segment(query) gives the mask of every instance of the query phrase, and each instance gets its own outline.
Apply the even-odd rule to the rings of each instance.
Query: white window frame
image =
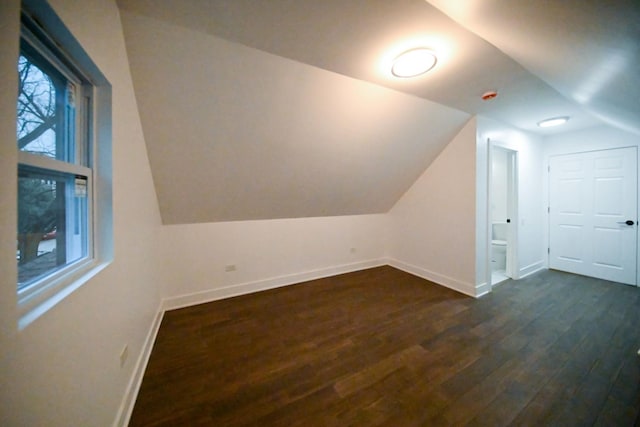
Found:
[[[24,328],[105,268],[113,260],[111,169],[111,85],[48,4],[37,0],[23,0],[21,39],[27,43],[76,86],[76,137],[86,140],[75,144],[75,161],[71,163],[18,150],[18,164],[47,171],[83,176],[87,178],[87,250],[85,256],[60,268],[17,291],[18,318],[18,329]]]

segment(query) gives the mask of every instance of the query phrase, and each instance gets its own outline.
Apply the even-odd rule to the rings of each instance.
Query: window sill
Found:
[[[64,271],[61,275],[48,278],[48,282],[35,292],[22,296],[18,295],[18,307],[19,313],[18,330],[22,330],[72,293],[94,277],[111,263],[103,260],[89,260],[81,262],[71,268]]]

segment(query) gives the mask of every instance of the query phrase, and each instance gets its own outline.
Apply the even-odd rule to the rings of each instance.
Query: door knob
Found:
[[[635,224],[636,223],[632,220],[628,220],[624,222],[618,222],[618,224],[625,224],[629,226],[631,226]]]

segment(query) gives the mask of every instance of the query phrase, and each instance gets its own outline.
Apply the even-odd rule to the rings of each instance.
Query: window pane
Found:
[[[50,157],[69,162],[74,162],[75,128],[75,87],[62,76],[57,70],[38,58],[36,54],[23,53],[18,60],[19,87],[17,111],[17,138],[19,150]]]
[[[31,61],[21,55],[18,62],[19,84],[17,115],[17,128],[18,146],[20,150],[56,158],[56,137],[55,133],[56,121],[56,91],[52,79]]]
[[[18,289],[22,289],[39,278],[87,256],[87,182],[86,177],[21,167],[19,171],[18,184],[18,224],[17,241]]]

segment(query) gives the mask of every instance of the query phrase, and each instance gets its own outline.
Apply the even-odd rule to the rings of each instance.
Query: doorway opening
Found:
[[[517,152],[506,148],[495,142],[489,141],[489,186],[488,190],[489,200],[488,224],[489,242],[489,273],[488,282],[494,286],[510,278],[518,279],[517,256],[517,175]]]

